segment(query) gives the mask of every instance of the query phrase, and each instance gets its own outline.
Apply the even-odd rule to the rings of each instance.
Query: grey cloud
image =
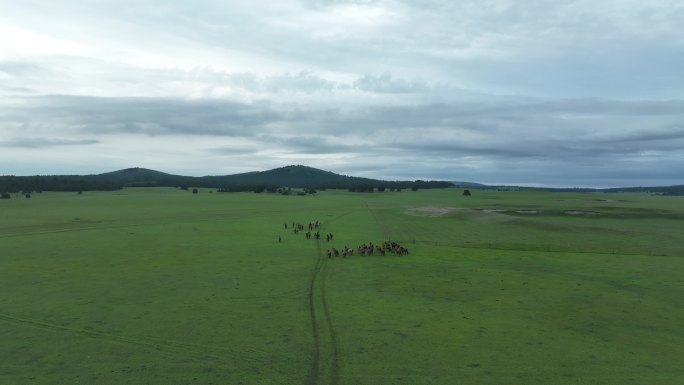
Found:
[[[23,20],[39,29],[60,29],[60,20],[79,20],[77,32],[97,31],[97,37],[123,40],[141,49],[172,51],[179,47],[230,54],[237,51],[296,70],[325,71],[352,74],[393,72],[406,79],[422,76],[485,92],[541,95],[547,97],[663,98],[683,96],[684,82],[680,69],[684,63],[680,25],[684,24],[682,5],[669,1],[651,1],[589,2],[582,0],[560,2],[503,0],[494,2],[470,1],[313,1],[286,1],[256,6],[251,1],[225,2],[210,1],[193,4],[154,1],[143,4],[131,1],[66,6],[46,1],[36,2],[48,17],[25,18],[38,5],[19,2],[5,5],[6,20]],[[378,11],[381,16],[365,29],[342,24],[332,32],[337,6],[352,4]]]
[[[354,87],[362,90],[381,93],[407,93],[424,92],[429,88],[424,84],[416,81],[408,81],[401,79],[394,79],[391,74],[387,72],[379,75],[375,75],[365,74],[354,82]]]
[[[210,153],[221,155],[238,155],[251,154],[255,153],[260,149],[257,147],[244,147],[246,146],[238,147],[232,147],[225,146],[221,147],[208,148],[204,150]]]
[[[395,149],[402,151],[410,151],[423,153],[427,156],[433,156],[438,155],[456,158],[472,156],[482,156],[500,158],[523,158],[530,159],[541,156],[548,155],[549,149],[540,148],[539,146],[531,146],[523,147],[517,146],[507,143],[494,144],[490,143],[486,146],[479,145],[475,143],[418,143],[404,143],[396,145]]]
[[[0,62],[0,75],[4,73],[11,75],[1,87],[24,88],[28,85],[40,90],[58,90],[62,94],[72,94],[85,85],[104,93],[136,92],[142,88],[155,91],[150,97],[165,93],[176,94],[179,84],[189,88],[241,90],[262,98],[275,98],[284,97],[288,94],[303,94],[330,93],[336,90],[354,88],[351,84],[328,80],[311,71],[285,72],[266,74],[255,72],[229,72],[208,67],[200,67],[189,69],[146,69],[101,59],[81,57],[42,57],[10,62]],[[75,77],[71,68],[86,68]],[[45,66],[53,66],[49,71]],[[412,81],[415,85],[420,82]]]
[[[13,93],[18,93],[23,94],[36,92],[32,89],[27,87],[20,87],[4,86],[0,85],[0,90]]]
[[[61,146],[78,146],[98,144],[101,141],[92,139],[71,139],[49,138],[14,138],[6,140],[0,140],[0,147],[36,148],[41,148]]]
[[[300,0],[300,2],[306,6],[317,8],[322,8],[340,5],[366,5],[378,3],[382,1],[376,0]]]
[[[362,153],[372,149],[379,149],[379,146],[372,144],[350,144],[343,133],[338,133],[331,136],[299,136],[279,137],[271,135],[261,135],[255,138],[265,144],[277,147],[289,153],[304,154],[339,154]]]
[[[68,144],[90,144],[85,135],[116,135],[120,133],[147,135],[211,135],[225,138],[226,144],[203,150],[208,153],[249,161],[249,154],[263,151],[265,158],[261,162],[270,166],[282,159],[292,162],[300,154],[302,162],[327,169],[324,158],[308,161],[308,156],[327,155],[345,159],[338,171],[359,171],[360,175],[387,178],[429,178],[494,182],[543,183],[557,185],[612,186],[629,184],[629,178],[641,173],[642,184],[651,181],[676,183],[682,163],[684,109],[680,109],[682,101],[636,102],[577,100],[513,100],[469,103],[327,108],[275,102],[241,103],[218,100],[190,100],[163,98],[103,98],[47,96],[26,99],[0,111],[0,125],[26,127],[38,132],[42,130],[70,133]],[[23,143],[24,148],[51,145],[47,142]],[[230,138],[240,138],[232,145]]]
[[[159,98],[100,98],[53,96],[26,99],[25,107],[6,108],[0,114],[1,123],[32,127],[56,127],[66,131],[99,134],[131,133],[153,135],[208,135],[246,137],[291,151],[313,154],[401,151],[416,151],[427,155],[439,153],[466,156],[569,158],[635,154],[651,151],[666,153],[677,152],[684,141],[684,109],[680,109],[682,102],[604,102],[578,101],[435,104],[413,106],[340,108],[312,108],[304,110],[301,106],[263,102],[255,103],[241,103],[218,100],[190,100]]]
[[[0,73],[3,73],[14,76],[33,76],[40,75],[44,76],[52,73],[52,71],[42,65],[26,61],[19,61],[15,60],[13,61],[0,61]]]
[[[558,118],[558,105],[544,115],[538,105],[531,114],[523,107],[517,113],[506,112],[507,117],[498,117],[489,110],[481,116],[474,111],[466,111],[458,107],[455,114],[446,114],[444,106],[438,108],[446,115],[432,120],[439,129],[429,130],[419,127],[420,123],[431,122],[431,118],[424,118],[422,114],[414,121],[415,111],[406,114],[396,113],[394,117],[399,123],[378,140],[373,141],[371,151],[383,155],[394,162],[400,157],[413,156],[431,160],[432,166],[443,160],[460,161],[469,157],[489,165],[478,168],[480,172],[490,167],[518,162],[531,162],[539,169],[544,169],[546,165],[563,164],[560,168],[574,168],[591,167],[595,164],[623,164],[631,160],[636,161],[654,158],[663,164],[681,163],[679,156],[684,145],[681,130],[667,128],[671,121],[683,121],[684,117],[679,110],[657,116],[650,115],[629,126],[624,120],[635,120],[632,112],[626,117],[609,114],[591,122],[571,117],[580,114],[571,108],[572,102],[565,112],[571,118]],[[595,133],[602,135],[602,140],[597,140]],[[532,169],[528,169],[528,176],[536,172]],[[386,123],[386,115],[382,114],[381,120]],[[669,173],[673,178],[677,173]]]
[[[185,149],[194,140],[203,143],[192,150],[209,160],[213,156],[268,166],[295,159],[321,166],[335,157],[337,171],[354,170],[372,177],[433,177],[490,181],[562,183],[564,177],[577,183],[681,180],[684,142],[684,36],[684,5],[669,0],[596,2],[587,0],[553,1],[339,0],[287,0],[257,4],[249,0],[182,2],[125,0],[99,3],[39,1],[3,3],[0,22],[37,35],[39,45],[54,42],[66,43],[66,51],[43,47],[54,54],[35,53],[33,44],[25,54],[8,54],[0,64],[1,93],[0,114],[1,163],[20,163],[9,157],[31,147],[76,145],[72,154],[92,155],[94,150],[135,136],[153,144],[152,135]],[[17,138],[53,138],[57,139],[21,143]],[[103,142],[98,146],[87,146],[93,137]],[[266,149],[258,160],[249,154]]]
[[[72,132],[76,131],[101,134],[134,133],[153,135],[183,134],[196,135],[224,135],[228,136],[255,135],[256,131],[282,119],[277,111],[269,107],[268,103],[247,104],[220,100],[190,100],[155,98],[104,98],[61,96],[46,96],[26,99],[32,105],[0,113],[0,119],[5,115],[5,120],[30,126],[41,126],[48,125]]]
[[[329,91],[337,87],[336,83],[325,80],[320,77],[308,72],[294,73],[296,74],[287,73],[262,77],[247,73],[229,75],[224,78],[228,84],[239,86],[249,90],[265,92],[306,92]]]
[[[681,126],[651,130],[646,130],[625,135],[614,140],[616,142],[631,142],[639,144],[640,143],[654,141],[675,141],[684,139],[684,121]]]

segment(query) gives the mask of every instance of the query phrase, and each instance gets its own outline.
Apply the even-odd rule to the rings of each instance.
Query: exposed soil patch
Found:
[[[460,208],[444,206],[421,206],[408,209],[406,213],[410,215],[421,216],[440,217],[455,212],[469,212],[474,210],[467,208]]]
[[[541,211],[537,210],[517,210],[514,212],[521,214],[537,214]]]

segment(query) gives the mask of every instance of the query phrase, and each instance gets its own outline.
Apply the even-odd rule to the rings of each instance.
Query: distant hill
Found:
[[[333,188],[366,191],[375,188],[437,188],[452,187],[454,183],[442,181],[386,181],[375,179],[348,176],[301,165],[294,165],[270,170],[220,176],[212,176],[194,177],[175,175],[143,168],[131,168],[94,175],[13,176],[0,176],[0,192],[37,191],[67,191],[112,190],[128,187],[149,187],[158,186],[187,188],[192,187],[215,188],[225,191],[248,191],[260,189],[273,189],[283,187],[317,189]]]
[[[488,185],[462,181],[392,181],[348,176],[301,165],[292,165],[271,170],[250,172],[230,175],[194,177],[170,174],[154,170],[136,167],[92,175],[47,175],[25,176],[0,176],[0,192],[39,191],[70,191],[115,190],[127,187],[183,187],[215,188],[224,191],[272,191],[283,187],[317,189],[347,189],[361,192],[376,189],[421,189],[455,187],[473,189],[505,190],[536,190],[554,192],[602,192],[609,193],[632,192],[647,192],[668,195],[684,195],[684,185],[645,187],[629,187],[604,189],[584,188],[548,188]]]
[[[182,180],[183,176],[169,174],[154,170],[136,167],[105,173],[89,176],[92,178],[107,183],[115,183],[120,184],[123,186],[132,187],[137,186],[141,187],[152,186],[165,186],[177,184],[179,180]]]
[[[162,178],[171,177],[176,177],[178,176],[154,170],[143,168],[136,167],[134,168],[129,168],[116,171],[99,174],[95,175],[98,177],[108,179],[122,180],[134,182],[139,181]]]
[[[294,187],[307,187],[324,186],[330,188],[345,188],[351,185],[357,184],[368,183],[375,185],[385,182],[384,181],[364,178],[346,176],[327,171],[301,165],[295,166],[293,165],[266,171],[245,173],[223,176],[209,176],[200,178],[204,184],[219,186],[223,185],[232,186],[259,185],[270,185]]]

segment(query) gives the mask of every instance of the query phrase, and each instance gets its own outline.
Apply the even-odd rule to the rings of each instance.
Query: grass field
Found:
[[[0,384],[450,384],[673,384],[684,384],[684,199],[680,197],[567,193],[473,191],[473,197],[463,197],[457,189],[374,193],[322,192],[316,196],[289,196],[243,193],[199,193],[157,188],[110,192],[46,193],[0,201]],[[393,239],[409,249],[409,256],[325,257],[326,248]],[[323,223],[322,233],[333,232],[334,242],[307,240],[282,224],[319,220]]]

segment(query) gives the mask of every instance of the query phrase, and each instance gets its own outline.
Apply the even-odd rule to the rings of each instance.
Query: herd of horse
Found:
[[[389,241],[385,241],[380,245],[375,245],[371,242],[358,246],[356,249],[345,246],[341,251],[334,247],[327,250],[327,254],[328,258],[336,257],[341,255],[343,257],[354,255],[355,251],[361,256],[373,256],[375,251],[380,255],[384,256],[386,253],[390,253],[394,255],[408,255],[408,249],[395,242]]]
[[[322,226],[322,222],[316,221],[315,222],[311,222],[306,226],[300,223],[294,222],[290,225],[294,232],[294,234],[298,234],[299,232],[303,231],[307,228],[309,229],[305,234],[306,239],[310,239],[314,238],[318,240],[321,238],[320,231],[316,230]],[[333,234],[329,232],[326,236],[326,241],[329,242],[333,239]],[[288,230],[288,223],[284,223],[284,228]],[[282,242],[282,237],[279,237],[279,242]],[[315,233],[312,232],[316,229]]]
[[[372,242],[362,244],[355,248],[351,248],[345,245],[341,250],[334,247],[328,248],[326,253],[328,258],[336,257],[340,256],[345,257],[354,255],[355,251],[359,256],[371,256],[375,253],[383,256],[389,253],[395,255],[408,255],[408,249],[393,241],[385,241],[378,245],[374,245]],[[308,230],[305,234],[306,239],[312,239],[321,240],[320,229],[323,223],[317,220],[306,225],[296,222],[289,223],[284,223],[284,229],[293,229],[294,234]],[[325,234],[326,242],[330,242],[335,238],[332,233]],[[282,242],[282,237],[278,236],[278,242]]]

